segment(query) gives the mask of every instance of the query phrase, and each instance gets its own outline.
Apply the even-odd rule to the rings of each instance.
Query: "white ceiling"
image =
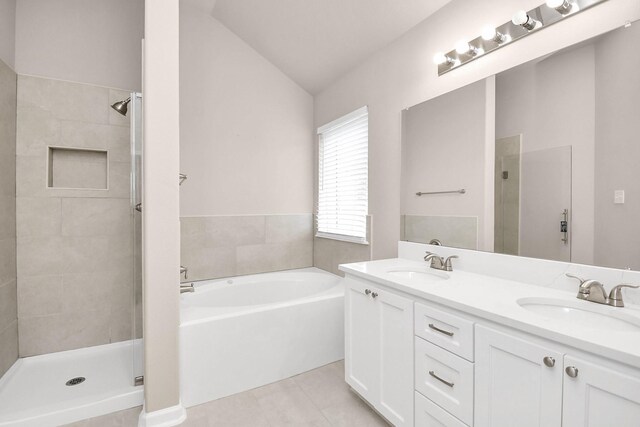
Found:
[[[317,93],[379,49],[383,47],[435,12],[451,0],[216,0],[212,15],[311,94]]]

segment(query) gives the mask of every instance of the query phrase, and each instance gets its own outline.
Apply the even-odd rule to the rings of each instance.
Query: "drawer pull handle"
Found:
[[[429,328],[436,331],[451,337],[454,336],[454,333],[441,329],[430,323],[429,325],[428,323]]]
[[[370,295],[374,298],[376,298],[378,295],[378,293],[374,292]]]
[[[371,293],[371,290],[367,289],[365,289],[365,293],[368,297]]]
[[[555,359],[553,357],[547,356],[543,358],[543,363],[548,367],[554,367],[555,363]]]
[[[570,377],[572,378],[576,378],[578,375],[578,370],[576,367],[572,366],[568,366],[565,370],[566,374]]]
[[[453,382],[449,382],[441,378],[433,371],[429,371],[429,375],[446,385],[452,388],[454,387],[454,383]]]

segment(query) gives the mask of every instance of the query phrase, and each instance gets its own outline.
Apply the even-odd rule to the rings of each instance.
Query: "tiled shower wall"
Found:
[[[16,280],[16,232],[15,187],[16,91],[16,74],[4,62],[0,61],[0,377],[4,374],[18,358],[18,330]]]
[[[204,216],[181,218],[181,264],[188,268],[188,280],[199,280],[309,267],[313,265],[313,220],[311,214],[288,215]]]
[[[23,357],[131,339],[133,282],[132,233],[130,202],[130,148],[129,119],[118,114],[109,107],[111,103],[129,96],[127,92],[94,86],[19,75],[18,86],[16,182],[17,200],[17,261],[19,354]],[[57,164],[67,178],[80,184],[93,180],[96,173],[107,173],[107,189],[81,189],[49,188],[48,152],[50,146],[107,151],[107,168],[100,172],[92,162],[73,161]]]

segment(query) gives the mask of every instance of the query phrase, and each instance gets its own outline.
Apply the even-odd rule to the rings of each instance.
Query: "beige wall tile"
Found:
[[[0,239],[13,239],[16,235],[16,204],[15,195],[4,196],[0,195]]]
[[[345,275],[337,269],[340,264],[371,260],[371,246],[322,238],[314,238],[314,261],[313,265],[318,268],[343,276]]]
[[[0,286],[16,279],[16,242],[15,238],[6,239],[0,240]]]
[[[16,282],[15,280],[0,286],[0,330],[3,330],[9,326],[17,317],[17,291]]]
[[[291,264],[290,259],[290,245],[286,243],[239,246],[237,248],[237,274],[242,275],[289,269]]]
[[[26,197],[19,197],[16,202],[17,224],[17,235],[20,237],[43,237],[60,236],[61,232],[62,216],[62,200],[58,198]]]
[[[289,243],[289,250],[290,268],[296,269],[299,268],[305,268],[313,266],[313,248],[314,244],[312,239],[308,239],[305,241],[301,241],[297,242]]]
[[[107,236],[130,235],[132,229],[130,203],[129,199],[111,199],[66,198],[62,200],[62,226],[61,228],[63,236]]]
[[[21,75],[18,78],[18,106],[36,106],[51,112],[54,118],[62,120],[75,120],[96,123],[109,124],[109,89],[103,87]]]
[[[19,329],[20,333],[19,344],[19,350],[20,358],[40,354],[68,350],[109,343],[109,322],[110,310],[102,307],[93,311],[77,312],[44,316],[19,318]]]
[[[18,323],[15,319],[8,327],[3,330],[0,330],[0,353],[0,378],[14,363],[18,357]]]
[[[41,316],[61,313],[64,305],[69,303],[63,299],[62,275],[56,276],[40,276],[22,277],[19,279],[18,298],[18,316],[21,317]]]
[[[206,240],[205,245],[209,247],[222,247],[259,244],[265,242],[265,217],[260,215],[254,216],[220,216],[204,217],[205,225]]]
[[[310,241],[313,230],[313,216],[310,214],[302,215],[270,215],[266,216],[266,243],[299,242]]]
[[[64,270],[67,260],[65,259],[63,239],[57,235],[50,237],[19,237],[17,247],[17,265],[18,277],[31,276],[56,275],[61,274]]]
[[[236,247],[221,247],[215,248],[199,247],[191,250],[183,251],[181,257],[181,264],[188,268],[188,281],[193,281],[224,277],[230,277],[235,276],[237,272],[236,265]]]

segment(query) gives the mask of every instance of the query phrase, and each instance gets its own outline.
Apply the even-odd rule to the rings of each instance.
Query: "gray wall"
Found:
[[[15,172],[16,132],[16,75],[10,67],[0,60],[0,377],[14,363],[18,355],[17,293],[16,285],[16,186]]]
[[[636,23],[630,27],[618,30],[606,36],[596,44],[595,81],[596,114],[595,131],[595,245],[594,261],[598,265],[622,268],[630,267],[636,270],[640,270],[640,224],[638,220],[640,209],[640,181],[638,173],[640,161],[640,50],[636,47],[640,39],[640,26]],[[614,190],[626,190],[626,204],[613,204]]]
[[[11,68],[15,68],[15,39],[16,17],[16,0],[0,0],[0,60],[2,61]]]
[[[115,342],[131,338],[133,262],[130,201],[129,119],[121,116],[109,107],[112,102],[128,97],[128,92],[89,85],[34,77],[18,76],[17,149],[16,167],[17,191],[17,260],[19,329],[21,357]],[[108,189],[72,189],[47,187],[48,152],[50,146],[103,150],[108,152],[108,172]],[[69,178],[83,183],[96,173],[95,164],[81,160],[52,166],[65,168]]]
[[[144,25],[144,0],[18,0],[16,9],[15,60],[15,69],[18,74],[32,75],[118,88],[141,90],[142,41]]]

